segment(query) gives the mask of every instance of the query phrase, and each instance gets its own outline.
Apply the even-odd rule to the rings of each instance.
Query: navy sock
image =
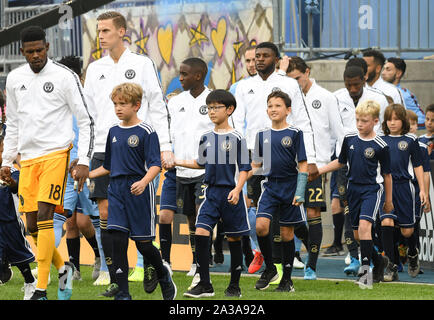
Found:
[[[283,270],[283,274],[282,278],[290,280],[292,272],[294,259],[295,255],[295,242],[296,241],[292,240],[288,242],[282,241],[282,258]]]
[[[113,262],[113,266],[116,283],[121,291],[129,295],[128,274],[129,270],[128,259],[127,253],[129,240],[128,233],[119,231],[111,231],[111,238],[113,241],[113,257],[112,255]]]
[[[308,219],[309,229],[309,246],[307,267],[309,267],[316,272],[316,267],[321,245],[323,233],[322,225],[322,221],[321,217],[317,217],[319,218]]]
[[[162,257],[164,260],[170,264],[170,258],[172,242],[172,225],[170,224],[159,224],[160,244],[161,251]]]
[[[67,238],[66,240],[69,257],[69,261],[74,264],[75,268],[79,271],[80,271],[80,258],[79,260],[80,254],[80,237],[75,237],[77,238]]]
[[[271,268],[273,267],[272,246],[272,241],[269,233],[267,235],[262,237],[258,235],[257,240],[258,238],[258,243],[262,254],[264,258],[264,262],[267,268]]]
[[[232,284],[238,287],[242,269],[242,248],[241,241],[228,241],[229,251],[230,249],[231,263],[231,273],[230,284]]]
[[[372,258],[373,245],[373,241],[371,240],[360,240],[361,260],[362,265],[365,266],[370,266]]]
[[[383,226],[381,227],[382,231],[381,233],[382,239],[382,243],[384,250],[385,254],[389,259],[392,262],[394,262],[394,258],[395,252],[394,247],[397,247],[393,244],[395,244],[394,239],[395,227],[389,226]]]
[[[332,215],[334,230],[334,245],[340,247],[342,246],[342,237],[345,220],[345,216],[343,212],[342,212]]]
[[[196,259],[199,270],[199,271],[201,282],[208,284],[210,283],[209,264],[209,245],[210,237],[208,236],[200,236],[196,235],[195,237],[196,249]]]
[[[159,250],[155,247],[151,241],[141,242],[143,241],[136,241],[136,246],[138,250],[143,256],[144,261],[146,261],[146,264],[151,264],[155,269],[158,279],[162,279],[163,278],[165,274],[164,272],[164,268],[161,256]]]

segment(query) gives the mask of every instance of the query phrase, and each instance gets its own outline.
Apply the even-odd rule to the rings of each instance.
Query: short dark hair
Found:
[[[366,75],[368,71],[368,66],[366,62],[363,58],[355,57],[356,58],[351,58],[346,64],[346,68],[353,66],[356,66],[362,68],[365,74]]]
[[[363,57],[373,57],[375,62],[379,65],[384,66],[386,59],[383,53],[377,50],[375,50],[371,49],[373,50],[368,50],[363,53]]]
[[[406,71],[406,67],[407,67],[405,62],[403,59],[395,57],[393,57],[388,59],[387,58],[387,63],[388,62],[392,63],[395,67],[397,69],[401,71],[402,71],[402,75],[403,77]]]
[[[287,73],[291,72],[295,70],[298,70],[303,73],[306,73],[307,69],[311,69],[303,59],[297,56],[292,56],[294,57],[290,57],[290,62],[287,72],[286,70]]]
[[[434,104],[429,105],[426,109],[426,113],[425,111],[426,115],[428,112],[434,112]]]
[[[267,99],[267,103],[268,103],[270,99],[275,98],[280,98],[284,101],[287,108],[291,107],[292,105],[292,101],[288,94],[282,91],[278,90],[279,91],[275,91],[270,94]]]
[[[233,105],[235,111],[237,105],[235,97],[229,92],[225,90],[219,89],[218,89],[209,93],[206,99],[206,104],[209,105],[212,103],[220,103],[224,105],[228,108]]]
[[[41,27],[37,26],[30,26],[23,29],[20,34],[21,43],[37,41],[41,41],[46,42],[46,34],[44,30]]]
[[[344,79],[348,78],[349,79],[359,77],[363,80],[365,76],[365,74],[362,68],[358,66],[350,66],[346,68],[344,72]]]
[[[80,57],[71,55],[72,56],[66,56],[59,60],[59,63],[66,66],[73,71],[79,76],[81,76],[81,69],[82,69],[81,65],[81,61]]]
[[[196,71],[201,73],[203,77],[204,78],[205,78],[208,72],[208,67],[205,61],[201,59],[196,57],[191,57],[193,58],[188,58],[183,61],[182,63],[189,66],[195,70]]]
[[[280,55],[278,47],[273,43],[271,42],[263,42],[258,45],[257,45],[256,49],[266,48],[270,49],[274,52],[276,57],[279,58],[280,58]]]

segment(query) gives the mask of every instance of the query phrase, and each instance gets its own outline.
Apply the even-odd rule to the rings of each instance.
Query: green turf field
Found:
[[[386,283],[374,284],[374,290],[362,290],[352,281],[325,280],[307,281],[298,278],[293,279],[296,292],[283,294],[272,292],[276,286],[271,286],[265,291],[259,291],[254,288],[258,276],[243,275],[241,279],[242,300],[434,300],[434,285],[417,285],[405,283]],[[98,296],[106,287],[93,286],[91,276],[92,268],[88,266],[81,266],[82,281],[74,281],[72,300],[111,300],[111,299]],[[0,300],[23,300],[23,294],[22,290],[23,280],[19,270],[13,267],[14,275],[12,280],[0,287]],[[224,297],[224,291],[229,282],[229,275],[213,274],[211,276],[216,295],[209,300],[239,300],[233,298],[229,299]],[[130,283],[130,292],[134,300],[161,300],[161,295],[159,287],[150,295],[144,292],[142,283]],[[175,272],[173,277],[178,289],[177,300],[185,300],[183,294],[191,283],[192,277],[187,277],[185,272]],[[48,288],[48,300],[57,300],[57,272],[52,267],[52,281]]]

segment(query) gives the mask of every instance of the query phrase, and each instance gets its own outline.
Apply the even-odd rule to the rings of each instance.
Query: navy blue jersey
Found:
[[[205,172],[204,183],[213,186],[226,186],[235,187],[237,183],[239,172],[244,171],[250,171],[251,167],[249,157],[246,141],[236,130],[228,133],[217,133],[213,131],[209,131],[203,134],[200,140],[199,147],[199,156],[197,163],[201,166],[205,167]]]
[[[391,170],[393,181],[400,181],[411,180],[415,177],[413,168],[418,167],[422,165],[422,153],[416,136],[411,134],[407,134],[402,136],[383,136],[381,137],[387,144],[390,150]]]
[[[419,140],[419,146],[421,151],[422,157],[422,163],[424,171],[425,172],[431,172],[430,161],[430,156],[428,152],[428,146]]]
[[[429,146],[434,139],[434,136],[429,136],[425,134],[419,137],[419,141],[428,146]],[[430,160],[434,160],[434,152],[432,152],[430,156]]]
[[[123,127],[119,125],[112,127],[109,131],[106,144],[105,159],[103,165],[105,169],[110,171],[110,177],[125,176],[145,176],[149,168],[153,166],[161,167],[160,148],[159,142],[157,134],[152,127],[144,122],[132,127]]]
[[[358,184],[363,184],[368,185],[382,183],[384,180],[382,175],[391,173],[390,162],[390,155],[389,148],[386,143],[381,137],[377,136],[373,139],[369,140],[364,140],[359,137],[357,133],[353,133],[346,136],[344,140],[339,158],[339,163],[344,164],[348,164],[348,177],[350,182]]]
[[[8,187],[0,184],[0,221],[6,222],[15,221],[17,220],[17,214],[14,203],[12,194],[12,190]],[[18,183],[19,179],[19,171],[14,168],[11,168],[11,175],[14,180]]]
[[[281,130],[267,129],[257,133],[254,152],[252,158],[255,163],[262,163],[263,167],[263,175],[267,177],[280,178],[287,178],[297,176],[298,172],[297,163],[303,161],[307,161],[307,159],[302,131],[294,127],[290,126],[291,127]]]

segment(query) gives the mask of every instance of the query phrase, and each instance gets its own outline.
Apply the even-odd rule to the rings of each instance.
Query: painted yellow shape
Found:
[[[201,42],[208,42],[209,40],[206,36],[202,31],[202,27],[201,25],[202,21],[200,21],[196,29],[192,28],[190,28],[190,32],[191,32],[193,37],[190,41],[189,45],[192,46],[195,44],[198,44],[199,46],[203,43]]]
[[[211,34],[211,39],[214,46],[217,52],[219,57],[221,57],[223,53],[223,47],[227,32],[227,24],[225,18],[224,19],[223,17],[219,19],[216,29],[212,29]]]
[[[173,25],[169,24],[165,26],[167,27],[160,26],[158,29],[157,36],[157,40],[160,53],[164,61],[168,66],[169,64],[171,59],[173,46],[173,33],[172,26]]]

